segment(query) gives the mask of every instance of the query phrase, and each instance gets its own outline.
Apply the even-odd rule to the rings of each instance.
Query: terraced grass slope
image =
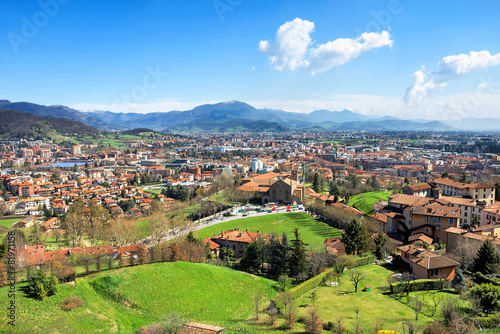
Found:
[[[258,230],[264,233],[269,233],[274,232],[280,236],[285,231],[290,241],[293,239],[293,231],[295,227],[299,227],[299,232],[304,242],[315,247],[323,247],[323,243],[325,238],[339,237],[341,233],[338,229],[332,227],[302,212],[292,212],[288,213],[282,213],[278,214],[274,213],[262,216],[250,217],[224,222],[202,229],[198,231],[198,237],[203,239],[220,233],[223,230],[233,230],[236,228],[243,230],[248,229],[254,232]]]
[[[378,202],[382,200],[384,201],[388,201],[388,196],[392,196],[392,190],[388,192],[383,191],[379,192],[371,192],[359,194],[354,196],[349,200],[348,205],[357,209],[363,212],[368,215],[374,214],[374,205],[378,203]]]
[[[19,333],[135,333],[140,327],[161,321],[164,315],[172,311],[180,312],[188,320],[229,327],[241,322],[243,326],[252,326],[241,321],[252,317],[252,292],[259,290],[268,300],[276,295],[275,282],[229,269],[203,264],[177,263],[160,263],[130,267],[100,273],[83,278],[77,278],[76,286],[60,285],[58,294],[41,301],[25,297],[23,292],[19,291],[25,284],[19,285],[16,300],[18,320],[15,327],[9,327],[6,311],[0,313],[0,332]],[[84,306],[71,311],[63,311],[60,306],[62,300],[75,295],[85,302]],[[7,288],[0,288],[0,305],[8,305]]]

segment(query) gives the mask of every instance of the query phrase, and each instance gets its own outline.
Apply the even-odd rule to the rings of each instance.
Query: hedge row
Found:
[[[440,290],[443,284],[440,280],[432,279],[421,279],[415,280],[410,282],[410,291],[419,291],[436,290]],[[406,287],[404,283],[400,282],[401,283],[390,284],[390,289],[391,293],[395,293],[393,291],[406,292]],[[445,282],[443,288],[446,288],[448,282]]]
[[[294,300],[306,293],[310,290],[316,288],[316,287],[325,283],[328,274],[334,272],[334,268],[331,268],[308,280],[287,291],[286,294],[290,294]],[[375,256],[366,256],[368,257],[358,258],[353,263],[347,267],[350,269],[369,264],[375,262]],[[281,300],[284,294],[281,294],[273,299],[277,307],[280,308],[282,304]]]
[[[326,281],[326,275],[329,273],[334,272],[334,267],[323,272],[287,291],[286,294],[290,294],[294,300],[297,298],[308,292],[309,290],[313,289],[322,284]],[[285,294],[281,294],[273,299],[277,307],[280,308],[283,306],[281,300]]]
[[[348,269],[350,269],[373,263],[375,262],[376,258],[375,256],[371,255],[369,256],[364,257],[356,259],[355,259],[353,263],[348,266]]]

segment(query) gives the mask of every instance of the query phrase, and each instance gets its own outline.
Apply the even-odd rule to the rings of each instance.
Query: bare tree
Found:
[[[261,291],[257,290],[253,293],[252,298],[254,307],[255,315],[255,319],[258,320],[259,320],[259,316],[260,308],[262,301],[263,296]]]
[[[156,240],[157,244],[159,244],[161,240],[171,228],[170,221],[163,213],[157,213],[149,217],[148,225],[150,234],[151,234],[152,238]]]
[[[416,334],[416,324],[409,320],[404,322],[403,323],[403,333],[408,334]]]
[[[66,219],[66,234],[67,238],[71,240],[73,247],[80,246],[81,244],[81,239],[83,238],[85,231],[85,224],[81,216],[81,212],[79,212],[75,209],[74,211],[68,211]]]
[[[160,324],[163,326],[164,330],[163,334],[177,334],[182,327],[184,325],[185,321],[180,313],[175,312],[171,312],[163,317],[163,319]]]
[[[338,334],[342,334],[348,331],[347,330],[344,326],[343,323],[343,321],[344,319],[342,315],[339,315],[335,320],[334,328],[332,330],[333,333]]]
[[[316,334],[324,333],[323,332],[322,323],[321,317],[319,315],[318,309],[315,307],[310,307],[309,310],[308,315],[306,319],[306,329],[307,333]]]
[[[381,330],[383,330],[385,324],[385,320],[381,318],[379,318],[373,321],[373,325],[374,333],[378,333]]]
[[[91,240],[91,245],[97,245],[97,240],[101,237],[104,230],[104,224],[110,219],[109,212],[100,205],[94,200],[88,200],[87,208],[84,212],[85,223],[87,232]]]
[[[415,320],[418,321],[418,315],[422,309],[423,305],[422,301],[420,301],[419,297],[420,297],[418,293],[415,293],[414,295],[412,307],[415,313]]]
[[[360,272],[359,270],[355,269],[353,269],[350,273],[350,279],[355,288],[355,292],[357,292],[358,288],[358,284],[366,278],[366,273]]]

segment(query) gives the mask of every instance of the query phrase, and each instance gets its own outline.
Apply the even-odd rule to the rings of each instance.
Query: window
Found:
[[[436,269],[431,269],[431,276],[438,276],[441,272],[442,271],[438,268]]]
[[[437,222],[440,223],[442,219],[440,218],[442,217],[433,217],[432,220],[433,222]]]
[[[435,227],[436,231],[440,231],[441,230],[441,226],[439,225],[435,225]]]
[[[449,218],[449,224],[456,224],[457,220],[456,218]]]
[[[467,217],[467,211],[465,211],[464,216],[465,217]]]
[[[426,222],[430,222],[430,218],[432,217],[429,216],[425,216],[425,220]]]
[[[427,233],[430,233],[430,228],[429,227],[425,227],[424,231]]]

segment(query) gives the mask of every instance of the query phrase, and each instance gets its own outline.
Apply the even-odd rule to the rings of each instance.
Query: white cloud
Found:
[[[492,55],[487,51],[483,51],[477,52],[473,51],[468,54],[453,55],[444,58],[439,62],[438,67],[440,68],[439,75],[460,75],[479,70],[484,70],[492,66],[500,65],[500,53]]]
[[[438,72],[429,72],[426,76],[423,69],[414,73],[412,76],[414,80],[413,84],[407,90],[404,99],[405,103],[413,103],[425,100],[428,96],[430,92],[448,85],[450,81],[455,79],[463,75],[476,71],[485,70],[492,66],[500,65],[500,53],[492,55],[487,51],[483,51],[477,52],[473,51],[468,54],[455,55],[444,57],[438,64]]]
[[[305,56],[312,41],[310,35],[314,30],[314,23],[298,18],[290,22],[287,22],[280,27],[277,32],[273,43],[266,41],[261,41],[259,44],[259,51],[264,55],[268,57],[274,68],[280,71],[287,69],[293,70],[304,67],[307,67],[308,63],[304,59]]]
[[[393,42],[388,31],[383,31],[380,33],[364,33],[359,37],[355,39],[341,38],[313,47],[310,34],[314,31],[314,23],[297,18],[294,20],[286,23],[281,26],[276,34],[274,43],[266,40],[259,43],[259,50],[263,55],[267,56],[274,69],[281,71],[286,70],[307,69],[313,75],[323,72],[337,66],[344,64],[352,59],[356,58],[362,53],[385,46],[392,47]]]
[[[405,95],[404,100],[407,103],[419,101],[422,101],[427,98],[429,92],[435,90],[439,88],[444,88],[447,84],[447,82],[436,82],[434,78],[427,76],[424,72],[424,68],[412,74],[413,80],[414,80],[413,85],[408,88]]]
[[[392,47],[393,42],[390,38],[390,34],[386,31],[379,33],[363,33],[358,39],[351,39],[341,38],[321,45],[311,50],[309,60],[310,64],[309,69],[312,75],[323,72],[337,66],[344,64],[350,60],[358,57],[361,53],[385,46]]]

